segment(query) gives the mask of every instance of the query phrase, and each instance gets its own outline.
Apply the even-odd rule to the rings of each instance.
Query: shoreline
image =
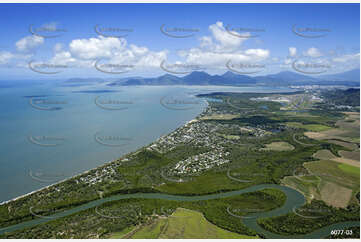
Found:
[[[71,179],[75,178],[75,177],[83,175],[95,169],[97,169],[109,163],[114,162],[114,161],[115,160],[106,162],[100,166],[93,168],[90,169],[79,173],[79,174],[74,175],[70,177],[65,178],[61,180],[51,184],[35,190],[30,192],[16,197],[9,200],[0,202],[0,206],[19,199],[35,193],[49,188],[50,187],[51,187],[64,182]],[[127,154],[129,154],[128,152]]]
[[[99,166],[90,169],[79,173],[70,177],[65,178],[59,181],[40,188],[27,193],[5,201],[0,201],[0,206],[4,205],[9,203],[31,195],[37,192],[47,189],[51,187],[67,181],[71,179],[78,177],[76,176],[81,176],[86,174],[92,171],[100,168],[106,165],[115,161],[117,160],[111,160],[113,161],[108,161]],[[195,122],[198,120],[198,116],[204,112],[206,108],[205,109],[201,110],[201,112],[192,119],[177,127],[172,131],[168,134],[159,136],[156,140],[145,146],[141,147],[134,151],[131,151],[118,158],[120,160],[124,157],[143,148],[144,148],[148,147],[161,138],[161,137],[166,136],[172,133],[176,130],[182,127],[184,127],[190,123]],[[206,103],[208,108],[209,104],[208,100],[205,100]]]

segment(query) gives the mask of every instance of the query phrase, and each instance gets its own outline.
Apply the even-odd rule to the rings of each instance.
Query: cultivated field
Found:
[[[337,121],[336,124],[337,128],[333,128],[325,131],[319,132],[305,132],[305,135],[313,139],[322,140],[337,139],[349,142],[360,142],[360,126],[359,113],[345,113],[347,116],[342,120]]]
[[[167,217],[160,218],[152,223],[142,228],[131,236],[131,238],[136,239],[245,239],[258,238],[256,237],[242,235],[224,230],[209,222],[205,219],[202,213],[195,211],[182,208],[177,208],[175,212],[171,216]]]
[[[359,190],[359,173],[352,172],[349,170],[340,168],[340,163],[334,161],[328,160],[322,160],[320,161],[311,162],[303,164],[305,167],[321,179],[321,183],[319,184],[318,189],[322,199],[328,204],[337,207],[346,207],[351,200],[351,194],[356,194]]]
[[[325,149],[324,150],[320,150],[316,152],[313,156],[314,157],[321,160],[331,160],[337,157],[330,151]]]
[[[341,156],[347,159],[348,159],[360,162],[360,151],[355,151],[349,152],[351,151],[344,151],[342,150],[338,152]]]
[[[348,204],[352,194],[352,190],[348,188],[346,188],[340,185],[330,182],[324,182],[326,183],[322,185],[321,190],[321,197],[326,203],[335,207],[340,207],[345,208]]]

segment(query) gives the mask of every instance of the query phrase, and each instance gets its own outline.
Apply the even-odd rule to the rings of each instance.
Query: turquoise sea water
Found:
[[[209,93],[215,91],[254,92],[273,92],[290,91],[290,89],[275,89],[262,87],[176,86],[171,86],[108,87],[100,84],[85,86],[64,86],[56,82],[19,82],[14,81],[11,86],[0,85],[0,148],[0,202],[5,201],[59,181],[71,176],[101,165],[148,144],[179,127],[199,114],[206,106],[206,101],[196,101],[192,96],[198,93]]]

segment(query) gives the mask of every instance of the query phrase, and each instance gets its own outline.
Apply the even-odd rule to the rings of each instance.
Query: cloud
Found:
[[[120,64],[135,65],[134,69],[141,68],[158,68],[163,60],[167,59],[168,51],[165,50],[161,51],[150,51],[147,47],[130,44],[129,46],[125,39],[110,37],[99,36],[95,38],[83,39],[75,39],[71,41],[67,49],[63,47],[54,46],[54,50],[58,50],[50,61],[55,64],[62,64],[71,65],[75,67],[82,67],[93,68],[96,60],[105,59],[110,63],[115,64]]]
[[[211,36],[204,36],[200,38],[200,47],[203,49],[215,52],[231,52],[239,49],[243,42],[247,40],[247,38],[244,38],[236,37],[237,33],[233,31],[228,32],[223,25],[223,23],[218,21],[216,24],[213,24],[209,26],[209,31],[211,32]],[[243,33],[242,36],[245,36],[250,35],[249,33]],[[230,32],[234,33],[234,35],[233,36]]]
[[[13,57],[14,59],[14,55],[11,53],[7,51],[2,51],[4,52],[0,52],[0,64],[7,64]]]
[[[39,36],[31,35],[32,36],[27,36],[21,39],[15,43],[17,50],[21,52],[30,52],[36,48],[44,43],[44,38]]]
[[[108,37],[98,36],[98,38],[80,39],[76,39],[71,41],[69,45],[69,49],[73,56],[80,59],[91,59],[108,57],[109,58],[124,50],[126,43],[127,42],[123,39]]]
[[[206,71],[219,70],[226,71],[226,63],[230,61],[233,63],[260,63],[265,64],[269,67],[276,66],[289,67],[296,58],[312,58],[314,63],[318,58],[334,63],[339,69],[354,66],[359,62],[360,54],[346,54],[335,56],[324,55],[320,50],[314,47],[309,48],[304,51],[299,49],[294,46],[288,47],[288,56],[276,58],[271,53],[269,49],[261,48],[254,48],[248,47],[257,39],[251,38],[241,38],[236,36],[231,32],[225,28],[223,23],[219,21],[209,26],[209,34],[199,38],[197,46],[176,52],[174,63],[183,64],[195,64],[206,68]],[[75,67],[90,68],[94,68],[95,61],[100,59],[108,63],[134,66],[133,71],[144,70],[152,72],[156,71],[160,71],[160,65],[164,60],[166,61],[170,51],[166,49],[155,51],[146,46],[139,46],[128,42],[122,38],[97,36],[89,38],[79,38],[71,40],[69,43],[56,43],[50,51],[53,50],[53,55],[47,62],[54,64],[63,64]],[[13,53],[6,51],[0,52],[0,64],[3,65],[10,62],[25,66],[30,57],[32,57],[32,50],[44,43],[44,38],[36,36],[27,36],[16,42],[16,47],[18,51]],[[301,52],[303,55],[296,55]],[[48,25],[49,29],[53,25]],[[246,35],[242,32],[242,36]]]
[[[215,48],[217,49],[215,50],[226,50],[224,51],[230,50],[234,50],[240,47],[240,45],[248,38],[240,38],[232,35],[228,33],[226,29],[224,27],[222,22],[219,21],[215,23],[217,24],[213,24],[209,26],[209,29],[211,33],[215,43],[214,44],[211,38],[211,40],[210,47]]]
[[[262,59],[264,59],[268,57],[269,57],[270,52],[268,51],[270,50],[260,49],[247,49],[245,52],[245,54],[250,56],[251,57]]]
[[[27,64],[28,60],[33,56],[30,54],[26,54],[20,53],[22,54],[16,53],[12,53],[8,51],[0,51],[0,65],[2,66],[6,65],[8,67],[23,67],[27,66],[28,62]]]
[[[68,51],[63,51],[56,53],[52,59],[51,58],[50,63],[64,65],[76,64],[79,66],[87,66],[83,64],[87,63],[85,62],[77,62],[77,60],[76,59],[72,57],[71,53]],[[88,62],[88,66],[90,63],[92,62]]]
[[[289,47],[289,56],[291,57],[295,57],[297,53],[297,48],[295,47]]]
[[[306,51],[304,53],[305,56],[314,57],[314,58],[321,57],[322,55],[322,54],[317,48],[313,47],[310,48]]]
[[[332,61],[337,62],[341,62],[343,63],[351,61],[358,61],[359,63],[360,59],[360,53],[355,53],[357,54],[347,54],[333,58]]]
[[[335,70],[335,72],[340,72],[348,70],[351,70],[356,68],[360,68],[360,53],[347,53],[349,54],[345,54],[330,58],[330,60],[332,64],[333,70]]]
[[[46,30],[52,31],[56,31],[58,28],[58,23],[56,22],[49,22],[51,23],[46,23],[41,26],[41,28],[48,29]]]
[[[178,51],[178,56],[184,58],[184,62],[189,63],[206,66],[212,66],[218,68],[225,68],[226,63],[230,60],[237,62],[258,62],[267,59],[270,55],[270,50],[258,48],[252,49],[242,49],[242,44],[250,38],[241,38],[234,35],[226,30],[222,22],[219,21],[209,26],[210,36],[204,36],[199,39],[200,43],[198,47],[191,48],[187,50]],[[242,33],[242,36],[251,35],[248,33]]]

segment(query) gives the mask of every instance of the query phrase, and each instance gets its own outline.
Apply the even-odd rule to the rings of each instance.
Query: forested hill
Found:
[[[360,106],[360,89],[352,88],[345,90],[337,90],[327,91],[323,93],[323,98],[327,101],[336,105],[358,106]]]

